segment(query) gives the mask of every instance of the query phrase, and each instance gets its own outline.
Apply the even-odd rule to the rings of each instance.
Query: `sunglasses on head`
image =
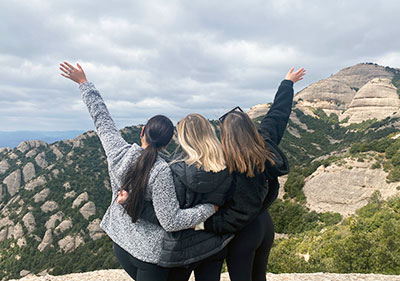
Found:
[[[219,121],[222,123],[230,113],[232,113],[236,111],[240,112],[244,112],[243,111],[239,106],[237,106],[231,110],[223,115],[219,118]]]

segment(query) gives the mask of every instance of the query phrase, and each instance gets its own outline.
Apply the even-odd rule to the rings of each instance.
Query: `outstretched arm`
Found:
[[[79,87],[82,93],[83,100],[86,105],[95,125],[96,131],[100,139],[108,159],[109,165],[115,167],[119,162],[119,160],[123,154],[121,152],[132,147],[122,138],[122,137],[113,120],[100,94],[96,89],[93,84],[87,81],[86,76],[82,68],[79,64],[75,67],[67,62],[60,64],[61,75],[79,84]]]
[[[281,140],[287,124],[288,122],[292,107],[294,90],[293,92],[293,84],[303,79],[306,72],[304,68],[302,68],[294,72],[294,68],[291,68],[287,74],[285,78],[281,83],[275,96],[274,101],[270,109],[266,115],[261,122],[260,129],[260,133],[264,139],[269,139],[275,143],[275,144],[279,144]]]

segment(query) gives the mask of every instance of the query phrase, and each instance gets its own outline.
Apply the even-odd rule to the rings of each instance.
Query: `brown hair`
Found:
[[[265,169],[265,162],[268,161],[273,165],[276,163],[273,159],[273,153],[267,148],[263,139],[252,121],[246,113],[235,111],[226,116],[226,117],[221,125],[221,141],[227,166],[230,173],[234,172],[245,173],[249,177],[254,177],[256,173],[262,173]]]

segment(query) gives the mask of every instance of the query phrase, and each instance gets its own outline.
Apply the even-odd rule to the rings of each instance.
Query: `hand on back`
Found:
[[[295,83],[303,79],[303,77],[306,73],[306,70],[303,68],[300,69],[295,72],[294,73],[294,68],[293,66],[287,74],[285,78],[286,80],[290,80],[294,82],[292,83]]]

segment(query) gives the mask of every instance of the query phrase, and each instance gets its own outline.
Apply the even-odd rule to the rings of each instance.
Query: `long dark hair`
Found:
[[[147,183],[149,179],[150,172],[157,158],[157,153],[159,149],[166,146],[170,141],[173,135],[174,127],[170,119],[162,115],[156,115],[149,120],[145,126],[143,133],[143,137],[145,138],[148,145],[143,151],[136,161],[134,165],[127,174],[124,179],[122,188],[130,193],[129,194],[125,208],[128,214],[132,219],[133,224],[139,219],[143,209]]]

